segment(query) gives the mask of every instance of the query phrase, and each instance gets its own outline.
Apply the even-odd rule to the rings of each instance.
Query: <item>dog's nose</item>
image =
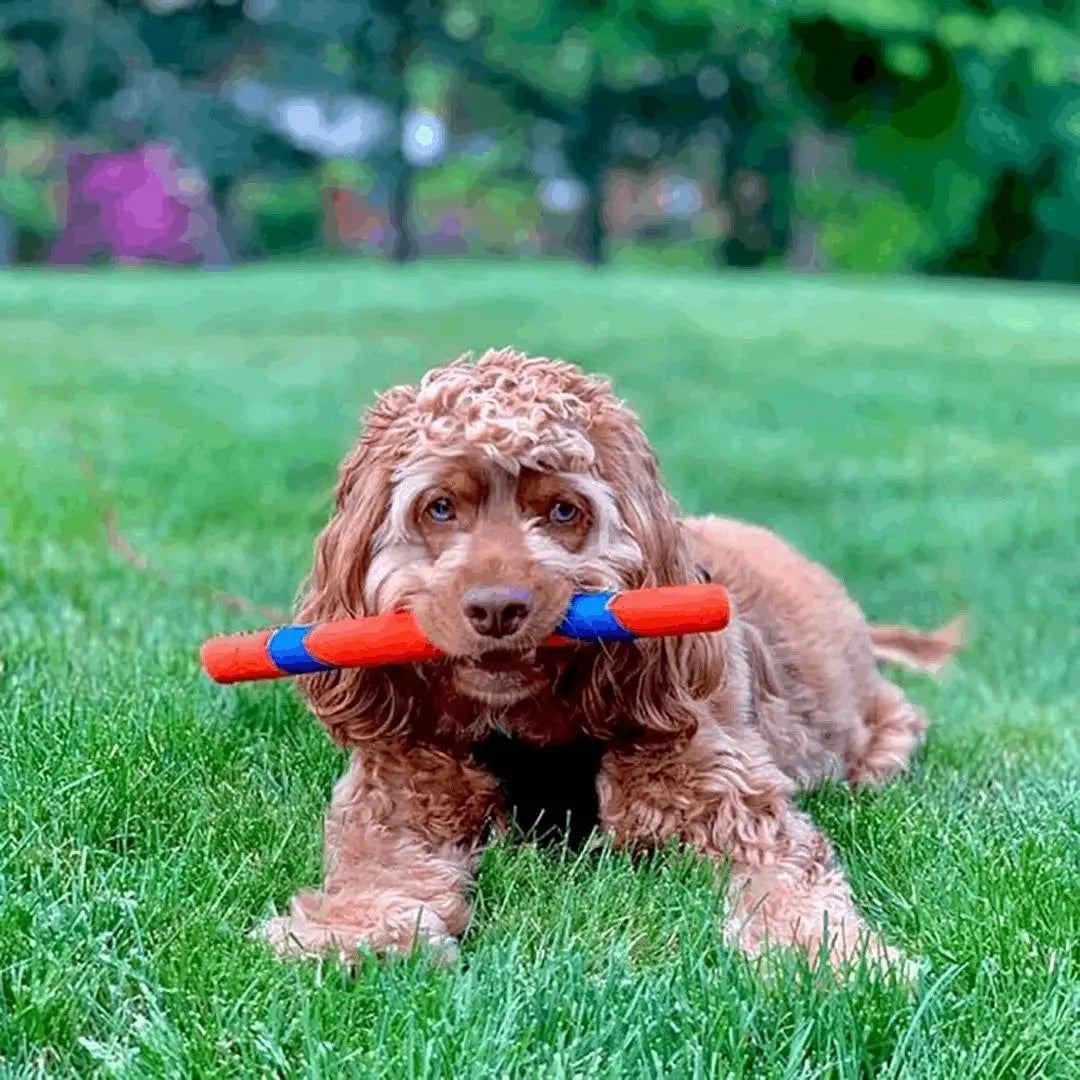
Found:
[[[477,633],[490,637],[499,638],[507,636],[518,630],[528,615],[532,605],[532,593],[527,589],[502,586],[474,587],[467,590],[462,598],[465,615]]]

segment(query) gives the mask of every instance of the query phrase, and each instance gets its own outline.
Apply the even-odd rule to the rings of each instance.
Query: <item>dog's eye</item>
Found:
[[[579,512],[577,507],[571,503],[564,501],[559,501],[554,504],[549,513],[549,520],[556,525],[566,525],[571,523],[577,519]]]
[[[456,516],[453,504],[449,498],[441,497],[434,500],[427,506],[426,511],[427,515],[434,521],[438,523],[444,523],[452,521]]]

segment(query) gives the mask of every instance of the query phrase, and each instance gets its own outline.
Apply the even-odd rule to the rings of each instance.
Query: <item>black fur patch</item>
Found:
[[[599,810],[596,783],[603,747],[601,741],[582,737],[562,746],[534,747],[501,734],[493,734],[473,750],[474,760],[498,779],[508,807],[520,829],[531,838],[544,845],[566,843],[572,847],[580,847],[598,824]]]

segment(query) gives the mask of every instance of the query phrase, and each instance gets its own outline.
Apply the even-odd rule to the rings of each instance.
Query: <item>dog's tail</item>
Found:
[[[963,646],[967,638],[967,618],[965,614],[958,614],[948,623],[935,631],[929,632],[918,631],[903,625],[871,624],[870,628],[875,660],[880,664],[889,664],[937,676]]]

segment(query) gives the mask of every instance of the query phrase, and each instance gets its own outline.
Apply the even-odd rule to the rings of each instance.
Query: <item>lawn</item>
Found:
[[[567,267],[427,264],[401,271],[361,263],[254,267],[214,274],[139,270],[0,273],[0,1075],[10,1076],[723,1077],[1075,1077],[1080,1069],[1080,638],[1080,296],[996,285],[590,272]],[[278,965],[246,932],[319,873],[321,813],[343,761],[285,683],[220,689],[199,674],[195,650],[207,634],[261,624],[209,598],[215,589],[285,607],[326,514],[335,467],[372,392],[470,348],[509,343],[611,374],[643,417],[674,491],[688,511],[720,510],[771,525],[840,573],[873,617],[934,626],[962,607],[974,615],[974,643],[943,682],[901,679],[933,717],[928,745],[912,776],[873,796],[835,788],[805,800],[837,845],[863,911],[925,969],[914,990],[866,972],[839,986],[794,964],[770,978],[721,946],[714,931],[720,909],[701,866],[673,852],[641,864],[498,848],[482,864],[475,919],[456,965],[443,969],[417,958],[365,965],[351,978],[332,966]],[[154,566],[141,571],[106,542],[104,511]]]

